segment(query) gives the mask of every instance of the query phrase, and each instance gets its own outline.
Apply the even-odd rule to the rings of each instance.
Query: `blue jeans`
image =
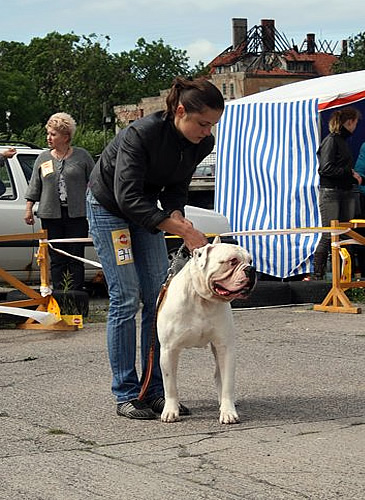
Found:
[[[143,228],[114,215],[101,206],[89,190],[87,196],[87,213],[90,233],[100,260],[108,287],[110,303],[107,324],[107,335],[108,351],[112,374],[112,391],[118,403],[137,398],[145,376],[152,333],[156,334],[154,323],[156,302],[162,284],[166,277],[168,266],[167,252],[163,234],[152,234]],[[159,362],[159,344],[157,340],[151,379],[146,398],[161,396],[164,392]],[[139,378],[136,367],[136,315],[139,310],[141,301],[142,305],[140,354],[141,358],[141,375]],[[116,239],[118,232],[123,236]],[[133,260],[131,258],[130,249],[132,250]]]

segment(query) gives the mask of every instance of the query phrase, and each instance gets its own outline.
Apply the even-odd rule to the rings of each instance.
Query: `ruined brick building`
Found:
[[[339,56],[334,54],[338,43],[323,41],[316,41],[315,34],[309,32],[299,48],[294,42],[290,43],[285,36],[276,29],[274,20],[268,19],[261,20],[261,24],[248,29],[248,20],[244,18],[233,18],[232,23],[232,45],[214,58],[208,65],[210,69],[210,79],[221,91],[226,100],[230,100],[266,90],[283,85],[321,76],[326,76],[332,73],[332,66]],[[164,108],[167,90],[162,90],[158,97],[146,97],[134,105],[127,105],[115,106],[114,111],[118,122],[123,126],[145,115]],[[346,50],[346,42],[343,40],[341,50]]]

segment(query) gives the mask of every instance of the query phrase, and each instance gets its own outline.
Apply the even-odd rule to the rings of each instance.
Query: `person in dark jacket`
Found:
[[[224,100],[219,90],[206,79],[188,80],[178,77],[174,82],[166,101],[167,110],[151,114],[134,122],[119,132],[103,151],[91,175],[87,197],[87,210],[90,230],[96,250],[101,261],[108,288],[110,303],[107,327],[108,352],[112,373],[112,391],[117,401],[117,415],[135,419],[152,419],[162,412],[164,404],[162,377],[159,365],[159,345],[156,346],[151,380],[145,397],[141,402],[138,397],[146,372],[150,340],[153,330],[156,301],[169,266],[163,231],[180,236],[189,250],[204,246],[207,242],[205,235],[193,227],[192,223],[184,217],[184,207],[187,203],[188,189],[195,167],[213,150],[214,140],[211,130],[221,117],[224,107]],[[136,317],[141,301],[143,305],[141,319],[141,377],[136,373]],[[181,404],[180,414],[188,414],[189,410]]]
[[[76,124],[74,120],[69,114],[61,112],[51,116],[46,124],[47,140],[50,149],[43,152],[39,155],[35,163],[29,185],[26,192],[26,210],[24,219],[27,225],[35,224],[33,209],[35,202],[39,201],[37,212],[42,224],[42,228],[47,230],[48,239],[83,238],[88,237],[88,225],[86,217],[86,205],[85,196],[90,174],[94,166],[94,162],[91,156],[85,149],[70,145],[76,129]],[[54,289],[65,289],[65,287],[76,290],[82,290],[84,285],[84,264],[80,261],[50,250],[52,284]],[[83,257],[85,244],[76,242],[53,244],[58,248],[78,257]]]
[[[332,113],[329,122],[329,134],[323,139],[318,150],[320,183],[319,196],[319,204],[322,226],[330,226],[331,220],[348,221],[355,217],[356,205],[356,197],[353,187],[365,183],[365,179],[354,170],[354,164],[351,150],[347,141],[355,130],[361,115],[357,109],[352,107],[346,107]],[[314,256],[314,279],[323,279],[330,247],[331,235],[323,233]]]
[[[364,177],[365,175],[365,142],[361,145],[360,149],[355,165],[354,170],[360,175]],[[359,186],[360,203],[360,207],[359,212],[360,218],[365,218],[365,184],[363,184]]]
[[[365,277],[365,245],[358,245],[354,247],[355,260],[354,258],[354,275],[360,273],[362,277]],[[363,177],[365,177],[365,141],[361,146],[355,165],[354,169],[357,173]],[[365,219],[365,181],[358,187],[359,191],[359,206],[358,213],[356,217],[363,220]],[[365,236],[365,228],[357,228],[356,230],[360,235]]]

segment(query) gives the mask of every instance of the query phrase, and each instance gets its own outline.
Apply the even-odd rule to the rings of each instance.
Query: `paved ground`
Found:
[[[237,399],[242,423],[231,426],[221,426],[217,421],[217,406],[213,381],[213,364],[209,349],[186,350],[180,364],[179,383],[182,400],[192,408],[193,415],[175,424],[163,424],[159,421],[137,422],[116,416],[114,403],[109,391],[110,377],[105,347],[105,324],[87,324],[84,330],[72,333],[13,330],[0,330],[0,375],[0,500],[7,500],[130,500],[261,500],[332,499],[363,500],[365,496],[365,341],[364,316],[313,312],[310,307],[296,306],[270,309],[233,310],[237,331]]]

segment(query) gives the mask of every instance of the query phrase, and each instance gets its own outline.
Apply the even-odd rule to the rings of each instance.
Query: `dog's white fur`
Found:
[[[179,273],[172,279],[159,310],[157,318],[157,329],[161,348],[160,359],[165,395],[165,405],[161,417],[162,422],[173,422],[179,420],[179,404],[177,390],[177,370],[179,353],[184,348],[203,347],[210,343],[216,362],[215,378],[220,406],[220,423],[225,424],[237,423],[239,419],[234,402],[235,350],[234,327],[230,301],[239,296],[248,296],[254,284],[244,271],[251,263],[251,258],[248,252],[238,245],[214,242],[194,251],[192,257]],[[222,283],[223,287],[217,287],[217,283]]]

